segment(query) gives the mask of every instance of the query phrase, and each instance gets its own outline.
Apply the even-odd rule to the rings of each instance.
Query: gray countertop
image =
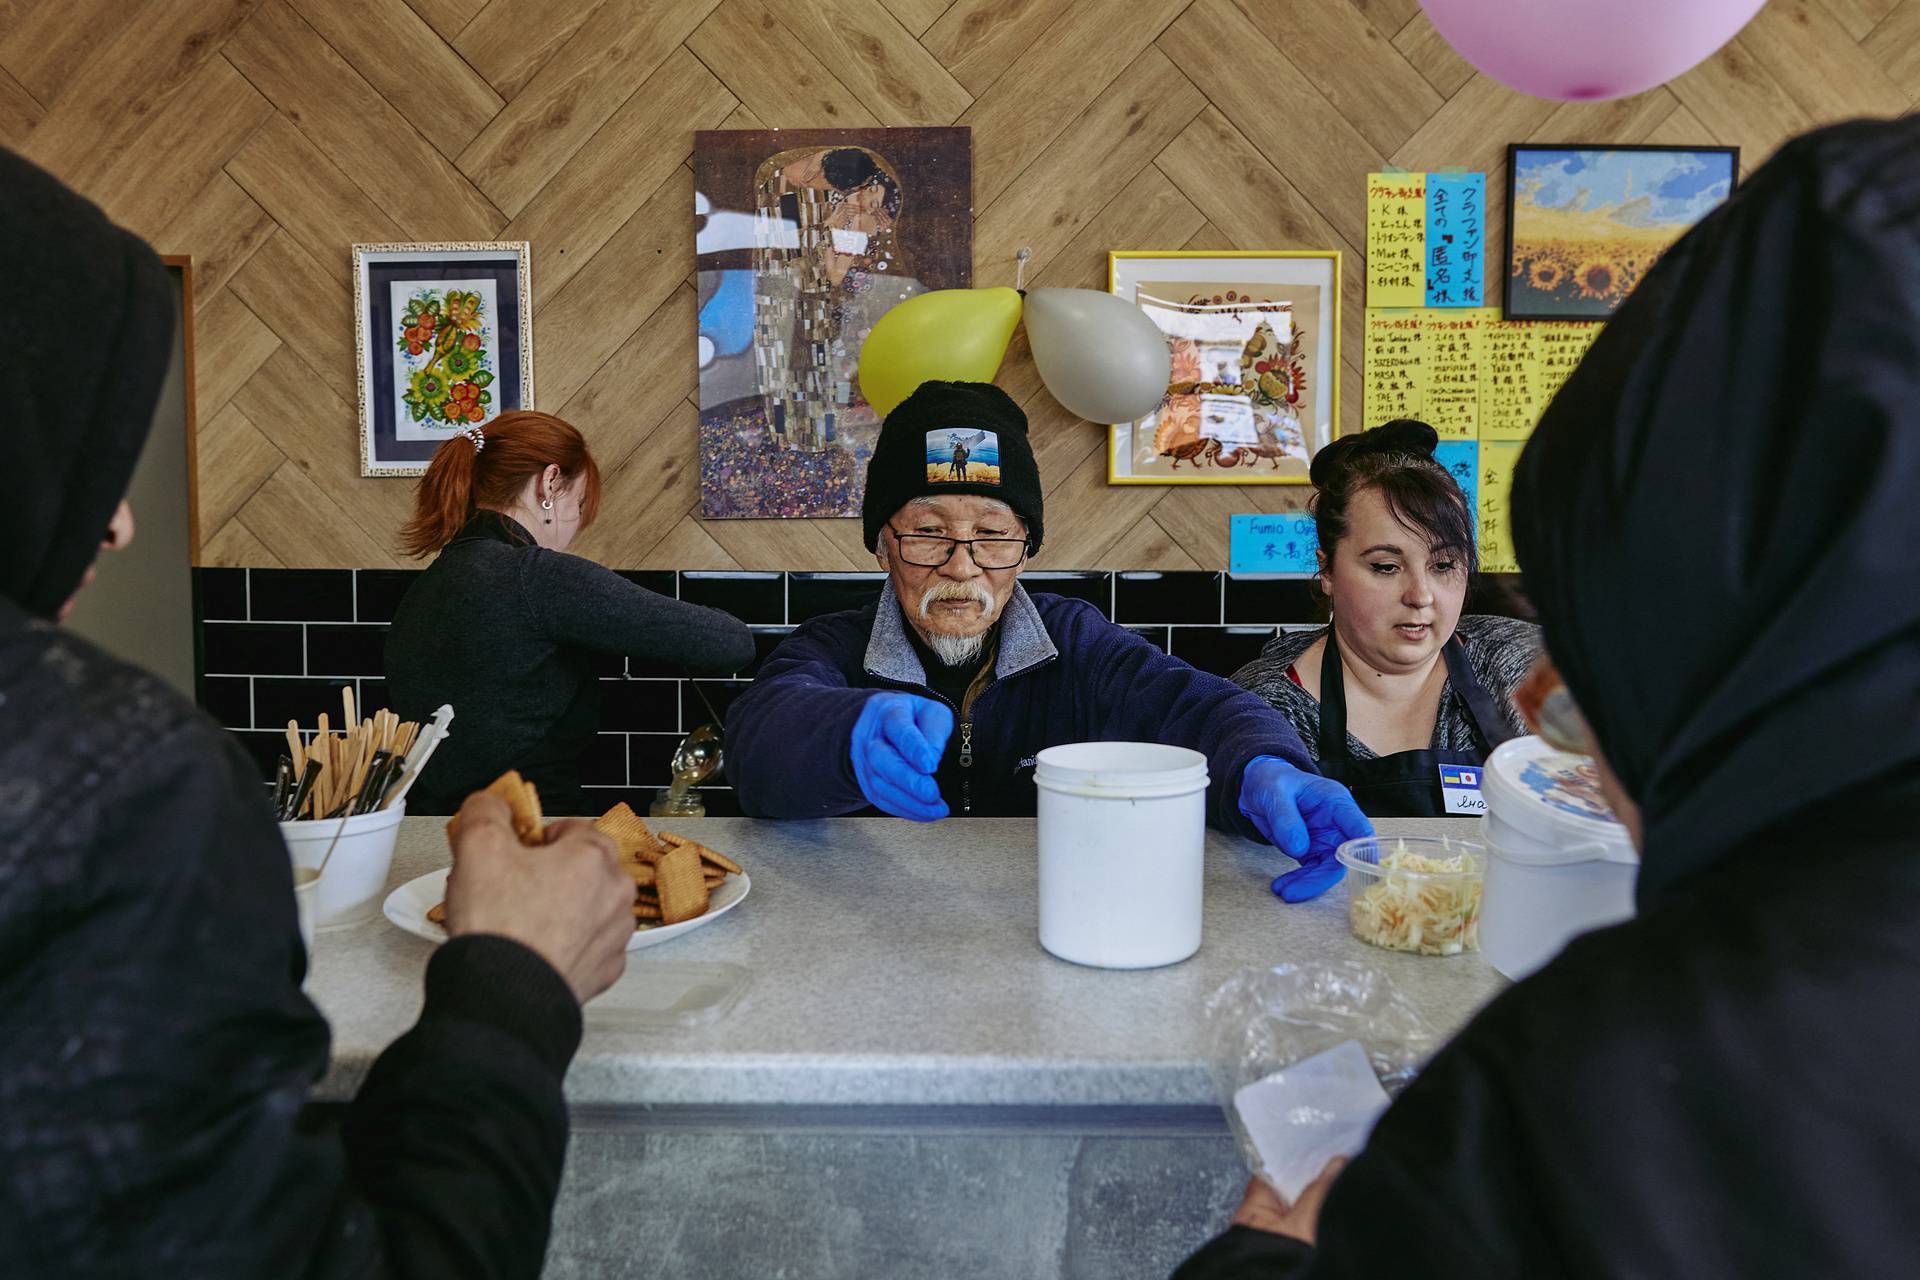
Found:
[[[711,1024],[682,1030],[641,1032],[599,1026],[590,1002],[584,1039],[566,1082],[575,1106],[720,1105],[1210,1106],[1217,1102],[1202,1053],[1204,999],[1241,968],[1315,959],[1360,959],[1379,965],[1441,1030],[1450,1034],[1506,983],[1480,956],[1422,957],[1383,952],[1350,937],[1345,883],[1313,903],[1287,905],[1268,892],[1270,879],[1292,864],[1272,849],[1209,831],[1204,942],[1195,957],[1165,969],[1133,971],[1088,969],[1054,958],[1038,945],[1035,822],[1027,819],[953,819],[928,826],[878,818],[784,823],[710,818],[662,824],[735,857],[752,877],[752,893],[730,913],[682,937],[631,954],[623,984],[646,982],[649,964],[719,960],[746,967],[752,978],[737,1006]],[[433,945],[380,919],[318,937],[308,990],[333,1025],[333,1065],[318,1093],[329,1100],[351,1096],[378,1052],[410,1026],[420,1010],[422,974]],[[404,819],[388,888],[450,863],[441,819]],[[1474,819],[1383,821],[1382,834],[1470,833]]]

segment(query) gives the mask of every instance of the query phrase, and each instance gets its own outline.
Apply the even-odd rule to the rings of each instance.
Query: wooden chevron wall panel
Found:
[[[1490,246],[1501,248],[1507,142],[1737,143],[1749,172],[1790,135],[1838,118],[1911,112],[1920,98],[1920,0],[1771,0],[1735,42],[1674,83],[1621,102],[1558,105],[1517,95],[1475,73],[1437,35],[1414,0],[0,0],[0,141],[55,171],[164,251],[195,259],[199,564],[313,567],[390,566],[411,483],[358,476],[349,253],[353,241],[528,239],[533,247],[537,400],[587,430],[609,481],[605,514],[578,549],[618,568],[851,570],[871,567],[854,521],[699,521],[694,370],[692,132],[706,128],[967,125],[974,131],[975,281],[1011,284],[1016,249],[1031,247],[1030,283],[1102,288],[1110,248],[1338,248],[1346,254],[1342,428],[1359,428],[1365,176],[1371,168],[1464,166],[1488,171]],[[1049,495],[1048,567],[1146,569],[1224,568],[1228,514],[1298,507],[1301,488],[1112,488],[1105,483],[1105,435],[1050,400],[1019,337],[999,380],[1026,406]]]

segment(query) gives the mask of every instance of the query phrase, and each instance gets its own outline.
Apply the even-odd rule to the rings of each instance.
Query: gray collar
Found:
[[[909,638],[901,604],[890,579],[884,585],[865,658],[865,670],[871,675],[898,683],[927,687],[929,683],[925,668]],[[995,670],[996,679],[1004,679],[1042,665],[1059,656],[1034,603],[1018,583],[1003,612]]]

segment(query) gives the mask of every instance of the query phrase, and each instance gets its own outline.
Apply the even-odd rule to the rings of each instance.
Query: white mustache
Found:
[[[931,605],[936,602],[949,599],[971,601],[979,605],[983,612],[991,610],[994,603],[992,595],[981,584],[971,583],[943,582],[930,586],[923,594],[920,602],[919,611],[923,619],[929,618]]]

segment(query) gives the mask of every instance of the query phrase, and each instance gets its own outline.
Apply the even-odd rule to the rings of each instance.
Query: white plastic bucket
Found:
[[[1591,760],[1556,751],[1535,736],[1504,742],[1489,759],[1482,784],[1487,806],[1484,837],[1489,853],[1479,930],[1483,955],[1498,971],[1517,982],[1547,963],[1575,936],[1632,917],[1639,862],[1628,832],[1613,817],[1598,794]]]
[[[1150,743],[1096,742],[1049,747],[1037,756],[1040,942],[1047,951],[1070,962],[1105,968],[1148,968],[1176,963],[1194,954],[1201,943],[1207,773],[1207,757],[1189,749]]]
[[[299,931],[305,950],[311,958],[315,928],[315,904],[320,874],[312,868],[295,865],[292,870]]]
[[[313,920],[316,931],[353,927],[379,915],[400,823],[406,808],[403,800],[390,807],[354,817],[281,822],[280,828],[296,867],[319,868],[337,834],[339,838],[313,893]]]

